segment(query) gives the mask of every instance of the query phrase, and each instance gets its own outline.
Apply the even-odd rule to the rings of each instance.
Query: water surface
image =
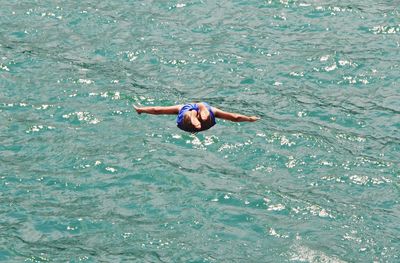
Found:
[[[120,262],[398,262],[400,253],[399,199],[400,173],[399,157],[400,143],[400,11],[396,1],[268,1],[238,1],[103,1],[99,3],[75,1],[60,2],[48,1],[1,1],[0,16],[0,260],[10,262]],[[211,130],[193,135],[177,130],[174,116],[137,115],[131,105],[171,105],[199,100],[228,111],[261,116],[262,120],[255,123],[234,123],[221,121]]]

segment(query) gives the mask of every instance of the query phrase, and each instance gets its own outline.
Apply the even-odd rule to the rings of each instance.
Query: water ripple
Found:
[[[2,215],[0,261],[140,261],[259,262],[302,261],[317,262],[398,261],[399,161],[399,38],[398,7],[395,2],[359,2],[270,0],[262,2],[256,1],[214,2],[209,1],[175,2],[138,1],[133,3],[110,1],[98,3],[56,3],[4,2],[0,11],[0,163],[0,211]],[[254,123],[234,123],[220,120],[211,130],[193,135],[181,132],[176,126],[175,116],[136,115],[131,105],[169,105],[201,100],[225,110],[261,116],[261,120]]]

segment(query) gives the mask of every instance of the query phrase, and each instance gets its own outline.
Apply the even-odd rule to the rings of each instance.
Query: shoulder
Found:
[[[217,116],[221,111],[221,110],[215,107],[211,107],[211,109],[215,116]]]

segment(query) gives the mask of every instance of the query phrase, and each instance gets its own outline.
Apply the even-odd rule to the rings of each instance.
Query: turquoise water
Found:
[[[400,262],[400,257],[400,76],[400,9],[397,1],[275,1],[195,1],[169,1],[0,1],[0,261],[11,262],[294,262]],[[222,109],[263,117],[256,123],[235,123],[220,121],[213,129],[193,135],[177,130],[174,116],[136,115],[131,105],[170,105],[202,100]]]

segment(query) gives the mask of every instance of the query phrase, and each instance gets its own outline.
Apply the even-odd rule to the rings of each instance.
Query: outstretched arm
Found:
[[[248,121],[249,122],[253,122],[259,120],[260,118],[256,116],[247,116],[240,114],[222,111],[222,110],[213,107],[213,109],[215,117],[223,119],[228,120],[235,122],[244,122]]]
[[[180,109],[182,106],[183,105],[168,106],[162,107],[164,106],[158,106],[142,107],[138,107],[134,105],[133,106],[138,114],[144,113],[153,114],[157,114],[155,115],[162,114],[178,114]]]

